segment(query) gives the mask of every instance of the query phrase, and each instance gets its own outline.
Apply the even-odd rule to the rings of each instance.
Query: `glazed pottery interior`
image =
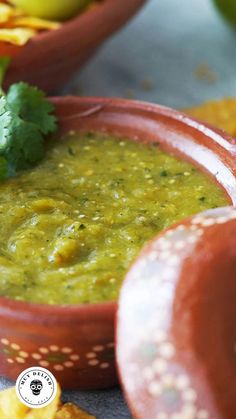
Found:
[[[63,24],[59,30],[44,32],[35,37],[23,47],[16,47],[6,43],[0,43],[0,55],[11,56],[13,60],[6,78],[5,88],[16,81],[26,81],[41,88],[48,93],[55,93],[90,57],[104,41],[126,23],[145,2],[145,0],[107,0],[103,0],[87,10],[77,17]],[[30,68],[30,72],[25,71],[26,68]]]
[[[114,354],[114,328],[116,309],[116,303],[107,303],[94,305],[74,306],[57,306],[41,305],[19,302],[0,297],[0,374],[15,380],[24,367],[25,368],[38,364],[52,370],[63,387],[84,389],[103,388],[115,385],[117,381]],[[164,107],[139,102],[114,99],[104,99],[67,97],[53,99],[59,119],[61,135],[73,130],[82,132],[89,131],[106,132],[144,142],[158,142],[163,149],[192,162],[201,169],[209,173],[225,190],[229,198],[229,205],[236,202],[236,173],[235,154],[236,148],[233,140],[225,134],[204,126],[180,113]]]

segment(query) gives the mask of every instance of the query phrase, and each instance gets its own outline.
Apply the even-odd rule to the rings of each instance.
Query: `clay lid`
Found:
[[[176,225],[154,239],[143,251],[128,273],[122,289],[119,303],[117,333],[117,356],[120,375],[129,404],[135,419],[215,419],[222,418],[233,419],[236,415],[236,355],[235,351],[236,329],[236,209],[228,207],[209,211],[197,215]]]

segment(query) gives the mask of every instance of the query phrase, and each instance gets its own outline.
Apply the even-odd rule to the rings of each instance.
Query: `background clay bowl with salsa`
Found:
[[[138,10],[145,2],[145,0],[103,0],[96,3],[90,8],[77,17],[66,22],[57,30],[44,32],[34,37],[23,47],[16,47],[6,43],[0,43],[0,56],[9,56],[14,57],[6,78],[5,87],[17,81],[26,81],[41,88],[51,94],[64,85],[70,78],[90,57],[103,42],[127,22]],[[30,67],[30,71],[24,70]]]
[[[42,305],[17,301],[5,298],[0,298],[0,374],[14,380],[24,368],[38,364],[52,370],[63,387],[84,389],[103,388],[115,385],[117,380],[114,351],[114,329],[117,304],[112,302],[73,306],[58,306]],[[60,124],[60,134],[64,134],[72,130],[83,132],[93,131],[110,133],[118,137],[125,137],[147,143],[158,142],[163,149],[192,163],[199,168],[211,175],[212,179],[220,184],[226,192],[229,198],[229,206],[236,203],[236,169],[235,156],[236,148],[235,141],[226,134],[205,126],[198,122],[176,111],[156,105],[139,102],[116,99],[66,97],[52,99],[55,104]]]

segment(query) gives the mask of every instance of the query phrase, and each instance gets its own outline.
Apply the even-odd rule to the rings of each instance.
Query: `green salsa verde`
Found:
[[[117,299],[120,287],[126,271],[144,244],[157,233],[175,222],[193,214],[210,208],[227,205],[228,201],[223,191],[207,176],[189,164],[163,152],[157,145],[146,145],[128,140],[122,140],[99,134],[76,134],[49,146],[45,160],[37,167],[1,184],[0,189],[0,295],[19,300],[51,304],[68,304],[91,303]]]

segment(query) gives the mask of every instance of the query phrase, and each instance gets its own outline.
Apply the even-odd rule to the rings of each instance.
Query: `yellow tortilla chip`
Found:
[[[1,2],[0,3],[0,23],[3,23],[8,21],[11,16],[12,18],[13,12],[13,8]]]
[[[9,22],[9,26],[14,27],[26,27],[38,30],[49,30],[58,29],[61,25],[60,23],[34,17],[28,17],[20,16],[22,17],[17,17],[13,20]]]
[[[38,409],[30,409],[29,414],[28,412],[24,418],[25,419],[55,419],[60,403],[61,390],[58,384],[57,394],[55,398],[52,403],[51,402],[48,406]]]
[[[26,406],[21,402],[17,396],[16,392],[15,387],[0,392],[0,419],[97,419],[94,417],[87,413],[82,410],[77,406],[71,403],[67,403],[62,406],[60,401],[61,391],[59,384],[56,396],[52,403],[45,407],[37,409],[32,409]]]
[[[206,102],[201,105],[183,110],[188,114],[194,117],[224,130],[233,136],[236,136],[236,98],[224,98],[224,99]]]
[[[97,419],[93,416],[92,416],[85,412],[75,405],[71,403],[66,403],[59,409],[55,417],[55,419]]]
[[[0,1],[0,24],[2,24],[6,22],[11,18],[16,16],[20,16],[22,13],[20,10],[7,4]]]
[[[41,30],[53,30],[58,29],[61,25],[60,23],[42,19],[36,17],[26,16],[22,14],[22,11],[5,3],[0,0],[0,42],[4,42],[12,44],[18,46],[22,46],[24,45]]]
[[[16,394],[15,388],[14,387],[7,390],[0,392],[0,418],[3,419],[25,419],[25,416],[29,410],[29,408],[21,403]]]
[[[4,391],[0,392],[0,418],[3,419],[54,419],[57,411],[60,405],[60,399],[61,391],[59,385],[57,393],[55,398],[52,403],[45,407],[38,409],[31,409],[23,404],[19,399],[16,394],[15,387],[9,389]]]
[[[36,32],[35,30],[27,28],[21,28],[7,29],[3,28],[5,29],[0,29],[0,41],[5,42],[7,42],[15,45],[22,46],[26,44],[34,35],[35,37]]]

